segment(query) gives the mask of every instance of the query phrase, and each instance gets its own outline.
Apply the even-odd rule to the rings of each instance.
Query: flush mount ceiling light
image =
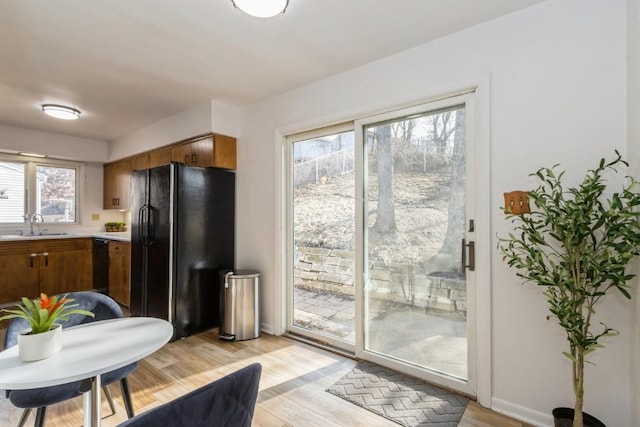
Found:
[[[68,120],[73,120],[78,119],[81,114],[79,110],[69,107],[60,105],[52,104],[43,104],[42,107],[43,112],[48,115],[59,119]]]
[[[247,14],[259,18],[270,18],[282,13],[283,13],[288,5],[288,0],[231,0],[235,7]]]
[[[24,156],[41,158],[45,158],[48,156],[44,154],[25,152],[20,152],[17,154]]]

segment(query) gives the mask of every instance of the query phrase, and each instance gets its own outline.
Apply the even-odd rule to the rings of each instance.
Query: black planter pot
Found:
[[[552,411],[554,418],[554,427],[573,427],[574,408],[567,408],[559,407],[561,408],[556,408]],[[583,423],[585,427],[606,427],[605,424],[600,421],[596,418],[588,414],[583,412]]]

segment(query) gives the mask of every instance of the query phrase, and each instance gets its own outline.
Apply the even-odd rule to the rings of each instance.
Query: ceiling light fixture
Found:
[[[231,0],[235,7],[247,14],[259,18],[270,18],[280,14],[284,13],[288,5],[288,0]]]
[[[35,157],[42,158],[46,158],[47,156],[47,155],[35,153],[25,152],[20,152],[17,154],[24,156]]]
[[[42,107],[43,112],[48,115],[60,119],[69,120],[73,120],[78,119],[81,113],[79,110],[69,107],[60,105],[52,104],[43,104]]]

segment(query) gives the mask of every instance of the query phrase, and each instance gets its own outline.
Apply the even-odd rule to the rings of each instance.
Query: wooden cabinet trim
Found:
[[[124,161],[133,161],[135,158],[146,155],[155,155],[164,150],[168,150],[168,154],[170,154],[172,149],[176,148],[182,145],[196,142],[210,138],[213,138],[214,144],[214,151],[215,149],[215,145],[218,141],[220,139],[225,147],[224,151],[236,153],[237,138],[231,136],[210,132],[181,140],[173,143],[168,144],[124,158],[106,163],[103,166],[109,166]],[[166,160],[167,153],[160,155]],[[235,162],[234,160],[233,165],[235,170]],[[220,167],[227,168],[224,165]]]

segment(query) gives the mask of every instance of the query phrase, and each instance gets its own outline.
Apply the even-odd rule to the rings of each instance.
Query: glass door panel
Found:
[[[364,351],[461,380],[467,380],[466,274],[461,268],[461,246],[465,233],[466,213],[465,106],[449,108],[363,126],[366,150],[364,160],[364,272],[363,311]]]
[[[291,297],[290,331],[330,342],[334,340],[353,346],[355,338],[354,332],[355,306],[354,300],[355,218],[354,137],[353,130],[299,141],[293,143],[292,186],[293,226],[293,283]]]

